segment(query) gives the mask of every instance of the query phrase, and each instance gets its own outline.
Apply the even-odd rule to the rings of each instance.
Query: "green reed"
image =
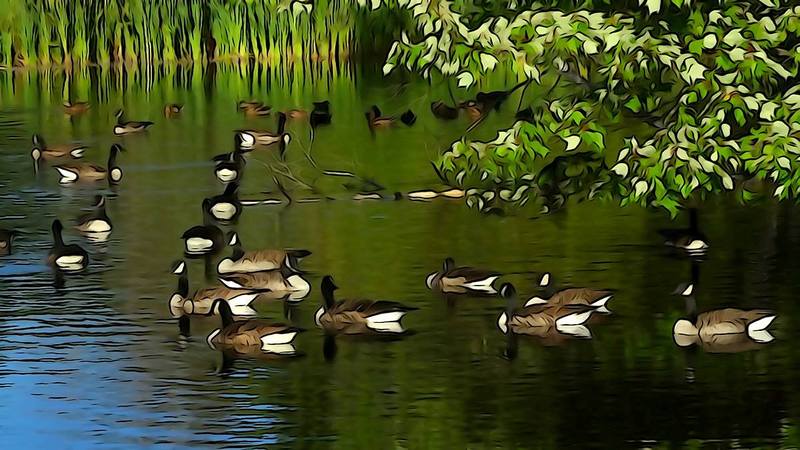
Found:
[[[128,63],[145,63],[149,64],[238,60],[253,60],[264,62],[316,60],[341,61],[384,51],[399,32],[398,20],[408,20],[404,11],[398,8],[374,12],[358,5],[357,0],[318,0],[313,4],[287,0],[0,0],[0,66],[105,65]]]

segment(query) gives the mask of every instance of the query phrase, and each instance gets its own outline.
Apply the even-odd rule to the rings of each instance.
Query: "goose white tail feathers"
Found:
[[[239,132],[238,137],[239,135],[239,138],[240,146],[245,147],[251,147],[255,146],[256,141],[254,136],[252,134],[244,132]]]
[[[755,332],[765,331],[774,320],[776,317],[776,315],[770,315],[754,321],[747,325],[747,329],[748,335],[749,335]]]
[[[546,304],[547,300],[537,296],[530,298],[525,304],[524,307],[528,307],[533,305]]]
[[[74,158],[77,159],[82,158],[84,153],[87,148],[88,147],[79,147],[70,151],[70,155]]]
[[[244,286],[232,280],[230,280],[223,278],[219,278],[219,281],[228,288],[231,289],[244,289]]]
[[[279,345],[283,345],[291,343],[294,340],[298,333],[298,330],[294,329],[291,329],[286,331],[278,333],[274,333],[261,337],[262,347],[266,346]]]
[[[377,332],[384,333],[395,333],[399,334],[405,332],[405,330],[400,322],[384,322],[378,323],[368,322],[367,326],[371,329]]]
[[[591,339],[592,337],[591,331],[584,325],[565,325],[557,328],[559,333],[565,334],[579,338],[586,339]]]
[[[499,317],[497,323],[498,327],[501,331],[504,334],[508,332],[508,327],[507,323],[508,321],[508,317],[507,315],[504,311]]]
[[[609,301],[613,298],[613,295],[608,295],[606,296],[601,298],[589,304],[589,306],[600,309],[601,308],[605,308],[606,311],[608,311],[606,306]]]
[[[372,316],[366,317],[368,324],[374,324],[395,322],[399,322],[408,311],[391,311],[393,312],[388,312],[376,314]]]
[[[467,283],[464,284],[464,287],[474,290],[479,291],[483,291],[491,293],[495,293],[496,292],[492,285],[499,277],[499,275],[493,275],[481,280],[478,280]]]
[[[252,293],[239,295],[228,300],[229,305],[231,309],[234,313],[234,315],[239,315],[235,312],[237,308],[249,307],[249,306],[256,298],[261,293],[257,292]]]
[[[61,167],[56,166],[55,169],[60,174],[61,178],[59,182],[63,184],[70,183],[74,182],[78,180],[78,174],[74,172],[68,170]]]
[[[556,325],[559,329],[563,327],[575,326],[584,324],[591,316],[593,312],[592,310],[584,311],[585,312],[574,313],[564,316],[556,320]]]

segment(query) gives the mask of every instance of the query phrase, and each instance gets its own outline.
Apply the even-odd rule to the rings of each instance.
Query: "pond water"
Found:
[[[346,170],[377,181],[389,192],[439,187],[429,161],[468,126],[467,119],[439,123],[428,111],[429,102],[446,96],[446,88],[428,83],[388,81],[369,71],[307,68],[286,74],[219,69],[215,71],[190,70],[158,75],[143,73],[0,73],[0,227],[21,230],[11,255],[0,257],[0,431],[5,447],[126,448],[137,446],[172,448],[278,446],[316,448],[641,448],[796,447],[800,445],[800,351],[795,343],[800,336],[796,256],[800,246],[800,209],[771,203],[742,207],[724,198],[702,207],[701,224],[713,247],[700,263],[695,298],[701,311],[725,306],[776,310],[775,341],[730,354],[677,346],[672,339],[672,324],[686,313],[683,299],[671,293],[690,277],[692,260],[665,249],[656,230],[672,225],[666,213],[586,201],[546,216],[524,208],[501,217],[477,214],[459,200],[354,202],[340,180],[323,176],[308,163],[309,129],[304,123],[289,123],[293,139],[283,166],[268,149],[252,154],[241,187],[242,197],[277,196],[272,175],[287,172],[336,200],[319,203],[247,207],[235,225],[246,248],[307,248],[314,253],[302,262],[313,287],[310,297],[290,306],[276,300],[256,300],[260,318],[290,322],[308,330],[296,339],[298,358],[229,358],[207,346],[206,335],[219,325],[217,317],[192,318],[189,337],[182,335],[166,304],[177,283],[169,265],[182,257],[181,232],[201,222],[201,200],[224,189],[214,177],[211,156],[231,150],[233,130],[245,127],[274,129],[274,117],[248,119],[236,112],[236,101],[254,96],[277,108],[308,107],[313,100],[330,99],[334,123],[317,131],[311,153],[321,169]],[[590,325],[591,339],[519,337],[515,359],[509,358],[508,339],[495,324],[505,305],[499,297],[442,297],[426,288],[425,279],[448,255],[459,263],[501,271],[525,299],[536,292],[538,272],[549,271],[556,286],[613,288],[612,314]],[[334,354],[313,320],[321,301],[318,282],[324,274],[333,274],[342,297],[389,298],[417,308],[403,320],[410,333],[394,339],[337,336]],[[90,146],[85,160],[103,164],[112,142],[126,147],[118,162],[126,174],[118,188],[61,186],[56,173],[46,165],[35,177],[30,156],[32,134],[39,132],[51,143],[81,142]],[[87,271],[57,281],[45,263],[54,217],[70,225],[98,191],[106,194],[114,231],[105,243],[91,243],[67,226],[66,240],[87,247],[93,260]],[[370,135],[362,113],[374,102],[391,114],[413,107],[419,122]],[[147,134],[121,138],[111,135],[114,110],[123,106],[129,118],[157,122]],[[215,284],[214,267],[226,250],[213,260],[188,260],[191,289]],[[87,99],[94,105],[86,115],[69,118],[59,106],[67,98]],[[185,104],[183,114],[168,121],[161,112],[168,101]],[[477,131],[484,138],[513,115],[511,109]],[[294,183],[286,182],[296,197],[312,196]]]

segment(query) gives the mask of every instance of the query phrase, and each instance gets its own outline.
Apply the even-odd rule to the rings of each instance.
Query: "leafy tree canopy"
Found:
[[[459,88],[473,89],[495,71],[510,71],[542,93],[532,100],[528,117],[501,131],[489,143],[458,139],[434,164],[446,181],[470,188],[469,203],[486,209],[499,200],[523,203],[534,195],[549,207],[562,205],[569,196],[619,198],[623,204],[656,205],[676,214],[681,205],[704,198],[708,193],[735,191],[745,201],[764,188],[780,199],[800,197],[800,87],[798,83],[800,8],[787,0],[726,0],[699,2],[690,0],[588,1],[553,1],[537,2],[457,0],[371,0],[371,7],[408,8],[416,26],[394,44],[383,69],[387,73],[402,67],[428,77],[438,74],[455,79]],[[622,130],[624,139],[614,139],[615,130]]]

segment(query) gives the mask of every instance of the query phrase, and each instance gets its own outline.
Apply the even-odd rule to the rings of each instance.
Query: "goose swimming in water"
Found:
[[[58,269],[68,272],[80,271],[86,267],[89,263],[89,255],[84,249],[75,244],[65,244],[62,236],[63,226],[59,219],[55,219],[52,224],[52,228],[53,246],[48,256],[48,263]]]
[[[48,161],[66,158],[78,159],[83,157],[84,153],[88,147],[77,144],[71,144],[55,146],[51,146],[47,145],[44,139],[39,134],[34,134],[32,138],[33,147],[31,153],[35,165],[35,169],[37,168],[40,160]]]
[[[458,118],[459,109],[455,107],[451,107],[442,101],[436,101],[431,103],[431,111],[435,117],[444,120],[453,120]]]
[[[251,307],[252,302],[265,291],[261,289],[234,289],[223,286],[217,286],[199,289],[189,296],[189,285],[187,268],[185,261],[178,261],[172,265],[172,272],[179,276],[177,291],[170,297],[169,304],[170,313],[174,318],[183,315],[208,315],[213,312],[212,307],[214,301],[221,298],[227,301],[236,316],[251,316],[256,315],[256,311]]]
[[[78,218],[76,228],[82,233],[90,235],[110,233],[112,229],[112,223],[106,212],[105,201],[105,197],[101,195],[95,196],[94,211],[84,214]]]
[[[184,241],[184,245],[185,253],[189,255],[203,255],[213,253],[220,250],[224,245],[224,236],[222,230],[215,225],[211,224],[211,219],[210,215],[211,203],[211,199],[205,199],[202,203],[203,225],[195,226],[185,231],[181,237]]]
[[[121,181],[123,174],[122,169],[118,166],[116,161],[119,153],[124,150],[119,144],[113,144],[110,149],[106,167],[101,166],[89,163],[71,163],[61,164],[53,167],[61,177],[59,181],[62,184],[69,184],[79,182],[96,182],[108,180],[109,184],[117,184]]]
[[[228,236],[228,245],[232,247],[233,251],[231,257],[223,259],[218,265],[218,274],[243,273],[248,273],[275,270],[280,269],[283,264],[294,272],[299,272],[298,265],[299,261],[312,254],[307,250],[278,250],[270,249],[247,251],[246,253],[242,248],[242,244],[237,233],[231,232]]]
[[[208,213],[217,220],[224,222],[229,222],[235,220],[241,213],[242,209],[242,205],[238,197],[238,190],[239,186],[237,182],[232,182],[227,185],[225,190],[222,194],[209,198],[208,201],[209,208]]]
[[[500,294],[506,301],[506,311],[501,314],[497,322],[499,329],[504,333],[512,332],[518,334],[540,335],[548,332],[553,328],[561,333],[573,335],[590,337],[591,335],[586,336],[588,330],[583,326],[597,309],[586,305],[557,305],[539,304],[516,309],[517,296],[515,288],[510,283],[506,283],[501,287]]]
[[[310,283],[299,274],[293,271],[284,264],[277,270],[264,271],[247,273],[234,273],[221,275],[219,279],[226,287],[233,289],[261,289],[270,291],[264,296],[273,297],[277,299],[286,297],[290,300],[296,301],[306,297],[310,291]]]
[[[329,332],[348,334],[359,334],[371,331],[387,333],[400,333],[405,331],[400,323],[402,318],[410,311],[416,310],[418,308],[409,307],[393,301],[376,300],[342,300],[337,302],[334,297],[334,291],[339,288],[334,284],[332,276],[328,275],[323,278],[321,286],[324,302],[323,306],[315,312],[315,323],[320,327]]]
[[[271,114],[271,107],[259,101],[240,101],[238,104],[238,109],[243,112],[247,116],[266,116]]]
[[[153,122],[147,121],[124,121],[124,111],[120,109],[115,112],[116,124],[113,129],[113,133],[116,135],[123,135],[136,133],[146,131],[149,127],[153,125]]]
[[[453,259],[449,257],[444,260],[442,271],[433,273],[428,276],[426,280],[426,284],[429,289],[436,289],[443,292],[460,293],[467,293],[472,291],[490,294],[497,293],[492,285],[500,277],[499,273],[486,270],[469,267],[456,267]]]
[[[215,349],[219,347],[230,348],[239,353],[248,353],[252,351],[262,351],[282,354],[294,353],[293,341],[298,334],[304,331],[303,329],[279,323],[274,324],[252,319],[236,321],[230,307],[224,299],[216,299],[212,306],[212,310],[217,311],[221,319],[221,328],[213,331],[207,337],[208,345]]]
[[[273,133],[264,131],[250,130],[237,130],[236,137],[240,148],[251,149],[258,145],[264,146],[283,142],[283,145],[288,145],[291,140],[290,134],[285,132],[286,115],[282,111],[278,116],[277,132]]]
[[[665,240],[665,245],[684,250],[690,254],[703,254],[708,250],[709,246],[708,240],[702,232],[700,232],[698,225],[698,215],[696,207],[689,209],[689,227],[681,229],[662,229],[658,231]]]
[[[549,289],[545,297],[535,296],[531,298],[525,303],[525,307],[536,305],[583,305],[597,308],[597,312],[609,312],[605,305],[613,298],[613,292],[608,290],[600,290],[588,288],[569,288],[553,292]],[[541,278],[539,284],[540,288],[549,288],[550,281],[550,273],[545,273]]]

